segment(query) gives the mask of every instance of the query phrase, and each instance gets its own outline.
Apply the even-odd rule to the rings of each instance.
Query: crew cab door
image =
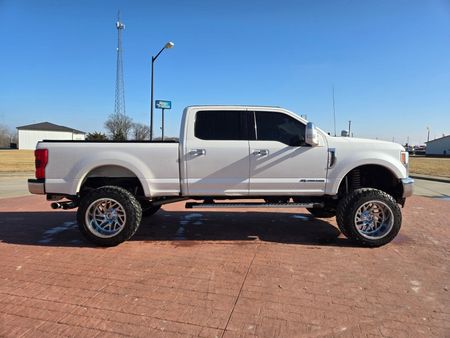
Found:
[[[253,115],[255,123],[255,140],[250,140],[250,195],[274,196],[321,195],[325,192],[327,168],[327,147],[322,137],[319,146],[312,146],[305,144],[305,124],[291,116],[282,112],[262,111],[254,111]]]
[[[189,196],[243,196],[248,195],[249,185],[249,165],[248,112],[240,110],[200,110],[195,113],[194,129],[190,131],[185,150],[187,187]]]

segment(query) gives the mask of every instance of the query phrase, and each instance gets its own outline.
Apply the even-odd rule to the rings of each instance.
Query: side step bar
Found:
[[[185,208],[189,209],[194,208],[323,208],[325,204],[321,203],[276,203],[252,202],[230,203],[206,203],[186,202]]]

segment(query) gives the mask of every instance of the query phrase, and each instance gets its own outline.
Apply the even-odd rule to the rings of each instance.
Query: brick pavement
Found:
[[[167,206],[151,218],[145,220],[132,240],[114,248],[95,248],[83,240],[76,227],[74,211],[49,211],[48,204],[39,195],[0,200],[0,337],[53,337],[57,336],[98,337],[130,336],[147,337],[307,337],[328,336],[351,337],[372,336],[411,337],[450,336],[450,213],[449,202],[414,196],[407,201],[402,230],[394,242],[381,248],[373,249],[355,247],[339,234],[333,218],[330,222],[310,218],[305,210],[288,209],[249,211],[238,209],[230,211],[218,210],[196,211],[184,210],[181,203]]]

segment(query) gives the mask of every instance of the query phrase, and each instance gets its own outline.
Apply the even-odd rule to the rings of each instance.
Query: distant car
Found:
[[[414,146],[414,155],[425,155],[426,153],[426,146],[422,145],[420,146]]]
[[[187,208],[230,207],[306,207],[313,216],[323,218],[336,216],[339,227],[345,236],[367,246],[379,246],[390,242],[399,232],[402,219],[399,205],[403,206],[406,198],[412,194],[413,180],[408,177],[408,153],[398,144],[382,141],[330,136],[302,118],[287,110],[276,107],[246,106],[192,106],[184,109],[179,142],[100,142],[78,141],[46,141],[38,143],[36,153],[36,179],[29,179],[30,193],[46,194],[48,200],[55,201],[67,198],[70,202],[55,202],[51,205],[56,208],[78,208],[77,218],[80,230],[90,241],[105,246],[116,245],[132,237],[140,224],[142,215],[152,215],[164,204],[187,199],[202,201],[201,203],[187,202]],[[239,202],[238,199],[255,200],[254,202]],[[223,199],[232,199],[232,202],[220,203]]]

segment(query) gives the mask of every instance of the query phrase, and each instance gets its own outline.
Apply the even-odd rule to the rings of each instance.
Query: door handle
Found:
[[[259,156],[257,155],[261,156],[265,156],[269,155],[269,150],[267,149],[257,149],[253,151],[253,154]]]
[[[190,152],[190,154],[198,156],[206,155],[206,150],[204,149],[191,149]]]

